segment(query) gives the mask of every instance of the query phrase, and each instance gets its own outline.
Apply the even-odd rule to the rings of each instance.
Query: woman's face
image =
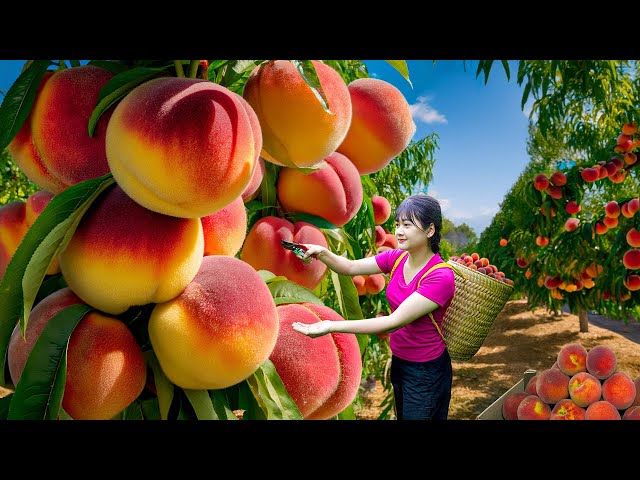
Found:
[[[415,224],[412,220],[405,218],[396,221],[395,226],[395,234],[400,249],[407,250],[412,248],[421,247],[428,245],[428,238],[427,234],[420,223],[416,220]]]

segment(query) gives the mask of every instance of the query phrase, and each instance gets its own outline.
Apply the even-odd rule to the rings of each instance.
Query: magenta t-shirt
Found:
[[[455,290],[455,278],[452,270],[448,268],[439,268],[433,271],[418,284],[419,279],[434,265],[443,261],[439,254],[435,254],[418,274],[407,284],[404,279],[403,268],[409,255],[407,253],[398,265],[386,288],[386,296],[392,312],[408,297],[416,291],[439,305],[432,313],[441,330],[444,313],[451,303]],[[443,352],[446,347],[443,340],[430,319],[429,314],[419,318],[390,334],[390,347],[393,355],[405,360],[417,362],[424,362],[438,358]],[[394,249],[385,251],[375,256],[376,261],[383,273],[390,273],[396,260],[405,251],[400,249]]]

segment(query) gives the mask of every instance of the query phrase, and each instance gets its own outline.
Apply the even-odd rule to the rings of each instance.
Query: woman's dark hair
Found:
[[[434,234],[430,239],[431,249],[434,253],[438,253],[440,249],[440,245],[442,224],[442,216],[440,204],[436,199],[428,195],[421,193],[406,198],[397,208],[395,214],[395,221],[404,220],[408,220],[419,228],[426,230],[432,222],[435,228]]]

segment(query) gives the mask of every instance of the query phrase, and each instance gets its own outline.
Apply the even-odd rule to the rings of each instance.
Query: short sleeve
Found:
[[[453,297],[455,290],[455,279],[453,271],[449,268],[444,267],[433,270],[429,275],[420,281],[420,284],[416,291],[425,297],[436,303],[441,307],[445,306]]]
[[[397,249],[390,249],[392,250],[387,250],[376,255],[374,257],[379,267],[383,273],[390,273],[398,257],[402,254],[403,250]]]

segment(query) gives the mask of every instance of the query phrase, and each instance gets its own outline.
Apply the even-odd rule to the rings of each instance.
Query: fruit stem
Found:
[[[190,62],[188,76],[190,78],[196,78],[198,70],[198,68],[200,64],[200,60],[191,60]]]
[[[174,64],[176,71],[178,77],[185,77],[185,76],[181,60],[174,60]]]

